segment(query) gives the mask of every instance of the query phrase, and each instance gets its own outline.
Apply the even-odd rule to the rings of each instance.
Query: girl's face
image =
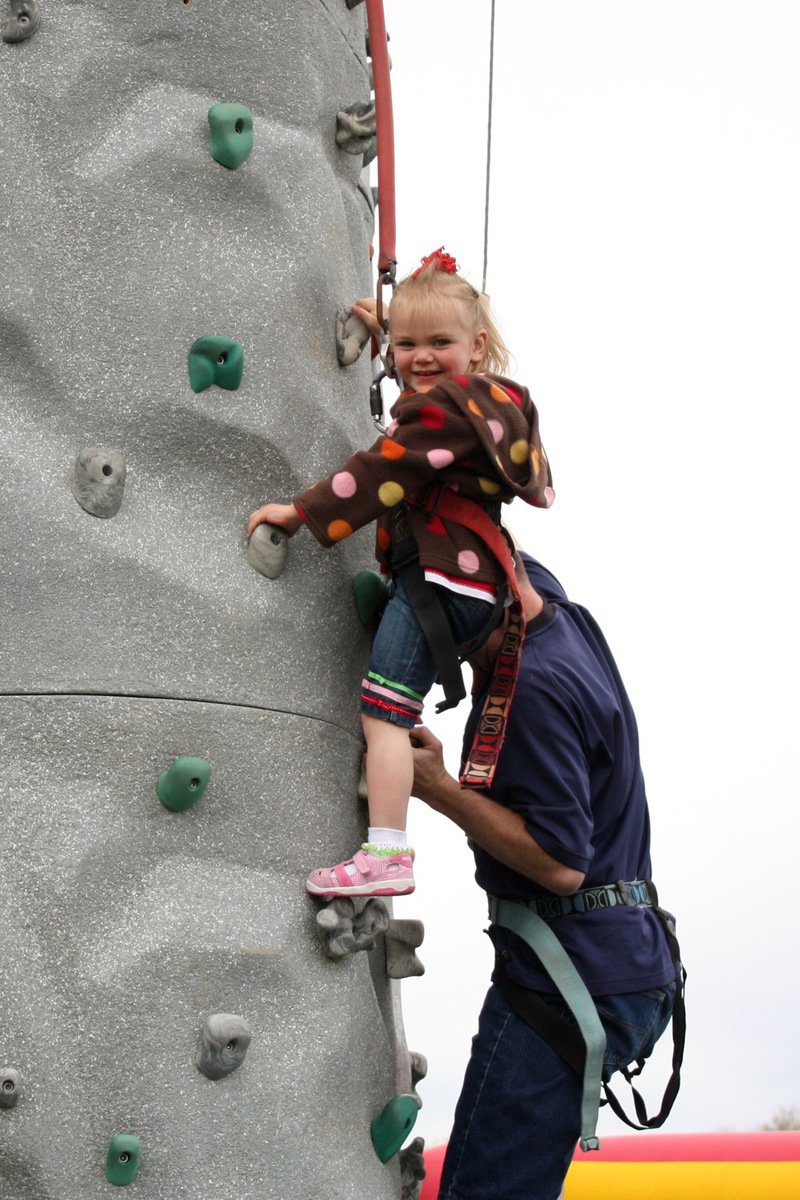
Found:
[[[426,391],[455,377],[475,370],[486,349],[487,335],[485,329],[472,333],[460,318],[458,306],[445,305],[424,315],[402,311],[406,306],[401,307],[399,313],[390,315],[390,333],[396,369],[407,388],[417,391]]]

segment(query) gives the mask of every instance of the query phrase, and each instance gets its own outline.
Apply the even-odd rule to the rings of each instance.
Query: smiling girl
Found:
[[[391,577],[390,595],[374,638],[368,672],[362,683],[361,714],[367,747],[366,766],[369,819],[367,840],[350,860],[311,872],[305,885],[310,893],[324,897],[408,894],[414,890],[413,857],[405,831],[413,774],[410,732],[421,720],[423,701],[442,669],[441,640],[454,643],[463,656],[487,636],[499,619],[508,586],[516,590],[508,545],[498,533],[501,503],[519,496],[536,507],[549,507],[553,497],[549,467],[539,437],[537,411],[526,389],[496,373],[507,369],[508,354],[489,313],[488,299],[458,273],[455,260],[441,249],[422,259],[422,265],[397,286],[389,311],[389,355],[404,389],[391,410],[391,425],[369,450],[356,452],[339,470],[294,498],[290,504],[267,504],[250,514],[247,536],[262,522],[282,526],[290,536],[304,523],[323,546],[329,547],[370,522],[377,521],[376,552],[383,571]],[[503,732],[496,715],[485,727],[495,729],[476,749],[462,783],[487,787]],[[378,332],[374,301],[360,301],[353,309],[373,332]],[[513,694],[513,653],[506,664],[512,677],[501,685],[507,705]],[[436,619],[422,615],[433,608]]]

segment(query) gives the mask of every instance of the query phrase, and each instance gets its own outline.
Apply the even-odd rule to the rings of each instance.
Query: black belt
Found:
[[[652,886],[648,880],[637,880],[632,882],[620,881],[608,885],[586,888],[568,896],[557,896],[537,897],[517,901],[530,909],[546,920],[578,913],[585,913],[613,908],[621,905],[629,907],[654,907],[657,902]]]

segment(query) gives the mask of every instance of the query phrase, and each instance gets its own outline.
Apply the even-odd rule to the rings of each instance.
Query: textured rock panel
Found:
[[[360,160],[336,147],[337,112],[370,99],[362,9],[333,0],[61,0],[43,5],[35,37],[0,45],[3,238],[0,242],[0,614],[4,631],[0,669],[0,921],[4,966],[0,1006],[0,1060],[22,1083],[16,1105],[0,1110],[0,1200],[96,1200],[109,1194],[104,1157],[118,1134],[137,1137],[142,1154],[132,1189],[144,1200],[358,1200],[399,1196],[399,1164],[380,1165],[370,1143],[370,1121],[411,1084],[397,985],[387,978],[381,954],[328,961],[315,934],[316,907],[302,889],[307,869],[351,852],[363,832],[356,799],[360,750],[356,697],[367,644],[353,608],[349,578],[371,560],[368,534],[326,553],[303,532],[292,542],[280,578],[264,578],[248,562],[243,535],[248,512],[267,499],[286,499],[374,436],[367,406],[368,363],[341,369],[336,357],[335,314],[370,287],[371,198]],[[245,1059],[226,1077],[209,1080],[194,1065],[203,1023],[219,1013],[238,1014],[252,1035]],[[112,447],[124,467],[124,490],[98,520],[75,500],[75,463],[85,448]],[[186,363],[192,345],[211,336],[242,346],[245,366],[239,386],[193,390]],[[240,104],[254,116],[253,151],[233,170],[213,160],[207,112],[216,104]],[[210,762],[206,792],[185,812],[167,810],[155,791],[158,777],[183,755]]]
[[[143,1143],[137,1194],[198,1200],[202,1197],[305,1197],[321,1193],[345,1199],[397,1195],[393,1171],[378,1164],[369,1141],[369,1122],[407,1081],[396,1078],[392,1039],[381,1011],[388,985],[373,989],[367,954],[333,964],[324,956],[315,933],[315,908],[301,888],[309,861],[346,852],[363,820],[355,799],[357,747],[351,735],[327,723],[226,705],[100,697],[6,697],[0,703],[4,851],[0,887],[0,937],[4,945],[2,1051],[26,1080],[25,1094],[13,1112],[3,1112],[0,1196],[88,1200],[108,1194],[98,1162],[115,1132],[133,1132]],[[239,1013],[253,1029],[246,1060],[230,1077],[212,1082],[195,1069],[198,1033],[210,1013]],[[179,814],[163,808],[154,787],[161,766],[187,747],[206,756],[214,768],[208,790],[195,807]],[[338,819],[311,831],[296,816],[315,810],[322,797]],[[58,1154],[46,1151],[58,1129]],[[390,1030],[398,1046],[403,1028]]]

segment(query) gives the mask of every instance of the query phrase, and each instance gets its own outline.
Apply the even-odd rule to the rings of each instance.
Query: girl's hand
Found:
[[[291,536],[296,532],[302,522],[298,512],[293,504],[283,504],[269,503],[251,513],[247,525],[247,538],[249,539],[258,525],[266,523],[281,527]]]
[[[383,331],[377,319],[377,302],[375,298],[367,297],[356,301],[353,305],[351,310],[353,315],[360,319],[372,335],[379,339],[383,336]]]

